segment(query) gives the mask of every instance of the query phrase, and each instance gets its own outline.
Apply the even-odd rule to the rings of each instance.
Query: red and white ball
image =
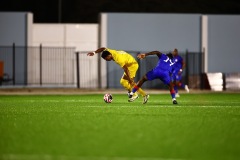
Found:
[[[106,103],[111,103],[113,99],[112,95],[107,93],[108,94],[105,94],[103,98]]]

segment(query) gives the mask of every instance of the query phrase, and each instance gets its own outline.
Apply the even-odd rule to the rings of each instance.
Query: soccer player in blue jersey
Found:
[[[175,65],[174,63],[172,78],[175,84],[174,89],[176,93],[176,97],[180,97],[180,95],[178,93],[178,87],[184,88],[188,93],[189,91],[189,90],[188,86],[181,82],[182,78],[182,74],[183,70],[185,67],[186,66],[184,60],[183,62],[183,58],[178,54],[178,50],[175,48],[172,53],[172,56],[173,54]]]
[[[175,97],[174,83],[171,80],[171,76],[173,69],[174,62],[173,60],[173,56],[171,53],[166,55],[158,51],[151,51],[153,52],[139,54],[137,57],[140,59],[144,59],[146,56],[153,55],[158,55],[156,56],[160,59],[159,60],[155,68],[145,74],[137,83],[132,90],[129,97],[129,102],[136,100],[131,97],[131,95],[132,95],[141,87],[144,82],[149,81],[156,79],[160,79],[164,84],[168,85],[172,99],[173,104],[177,104],[177,101]],[[144,97],[144,101],[143,104],[147,103],[149,96],[150,95],[148,95]]]

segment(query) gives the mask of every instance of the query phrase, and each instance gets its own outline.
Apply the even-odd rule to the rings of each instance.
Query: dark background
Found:
[[[34,13],[34,23],[55,23],[59,22],[64,23],[98,23],[98,17],[100,12],[113,12],[154,13],[190,13],[213,14],[240,14],[240,0],[175,0],[1,0],[0,11],[25,11]]]

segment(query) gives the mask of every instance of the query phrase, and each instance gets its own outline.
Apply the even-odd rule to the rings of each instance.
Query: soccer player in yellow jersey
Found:
[[[121,79],[120,80],[120,84],[130,93],[135,84],[134,79],[135,76],[138,69],[138,64],[137,62],[131,55],[124,51],[115,50],[103,47],[102,47],[93,52],[90,52],[86,55],[91,56],[92,56],[96,54],[97,53],[102,53],[101,56],[101,57],[107,61],[115,61],[124,71],[124,73]],[[147,103],[149,96],[140,88],[141,89],[137,91],[143,96],[143,104]],[[131,102],[138,98],[138,94],[137,93],[133,95],[133,98],[128,102]]]

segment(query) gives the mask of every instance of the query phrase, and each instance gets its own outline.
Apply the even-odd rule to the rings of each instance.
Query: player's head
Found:
[[[174,57],[178,55],[178,49],[175,48],[172,52],[172,53]]]
[[[171,59],[173,59],[173,54],[171,53],[167,53],[169,54],[165,54]]]
[[[103,51],[101,55],[101,57],[107,61],[111,61],[113,58],[110,52],[108,51]]]

